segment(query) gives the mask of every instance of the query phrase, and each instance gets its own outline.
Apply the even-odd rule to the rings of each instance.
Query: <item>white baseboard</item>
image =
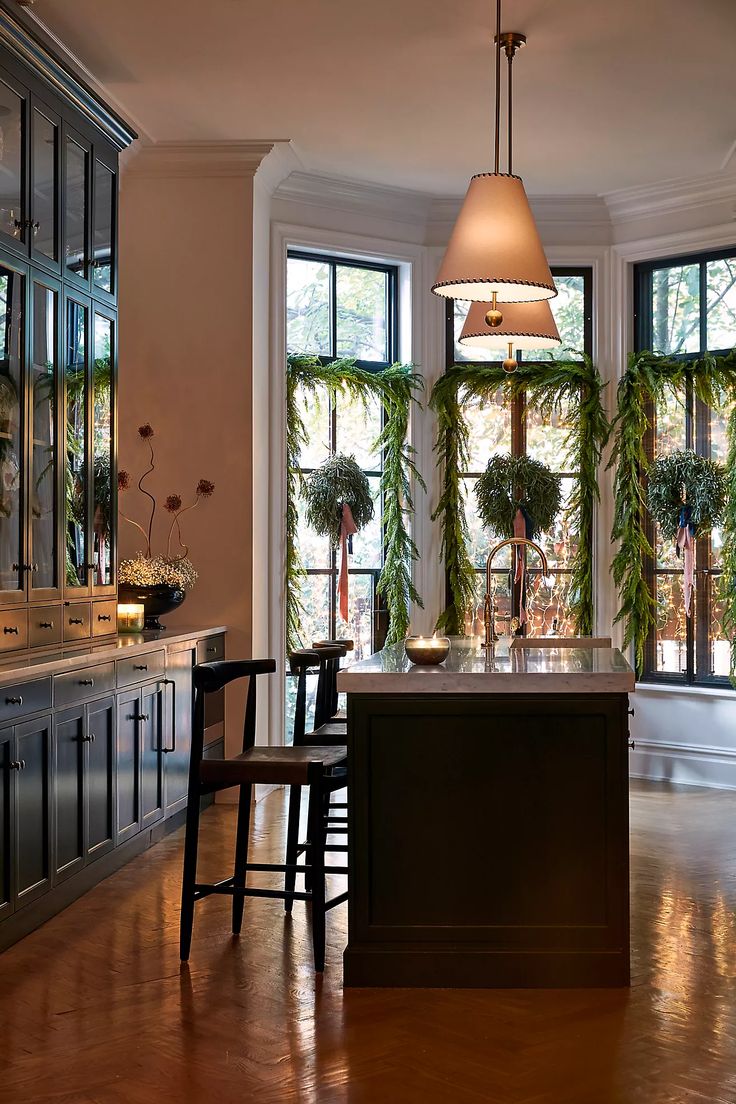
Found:
[[[671,742],[652,741],[636,739],[636,749],[631,752],[630,773],[632,777],[736,791],[736,749]]]

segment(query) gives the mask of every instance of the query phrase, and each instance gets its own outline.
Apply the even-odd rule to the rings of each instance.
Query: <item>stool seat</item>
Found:
[[[203,759],[200,764],[200,780],[203,785],[216,787],[263,783],[279,785],[307,785],[311,781],[310,768],[321,765],[328,774],[346,765],[347,749],[343,746],[322,746],[312,745],[308,747],[289,747],[255,746],[238,755],[228,759]]]
[[[304,735],[302,743],[311,748],[326,746],[344,745],[346,740],[347,730],[345,722],[328,722],[311,732]]]

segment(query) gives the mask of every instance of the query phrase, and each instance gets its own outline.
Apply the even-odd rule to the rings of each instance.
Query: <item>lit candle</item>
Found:
[[[406,638],[405,643],[406,655],[413,664],[420,665],[436,665],[441,663],[446,659],[450,649],[450,638],[439,636],[435,633],[432,637],[420,636],[411,636]]]
[[[139,633],[143,631],[145,618],[145,608],[143,604],[121,604],[117,605],[117,621],[118,631],[122,633]]]

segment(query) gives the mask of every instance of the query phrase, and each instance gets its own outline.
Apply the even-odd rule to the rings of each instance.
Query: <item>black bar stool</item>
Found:
[[[342,731],[346,732],[347,720],[345,710],[338,710],[338,702],[337,677],[340,666],[340,660],[348,652],[354,650],[354,642],[350,639],[337,639],[333,640],[313,641],[312,649],[320,650],[338,647],[344,649],[342,655],[330,658],[327,662],[323,693],[321,703],[318,694],[315,711],[314,732],[326,725],[330,726],[327,731],[334,735],[338,735],[341,730],[337,726],[342,725]]]
[[[312,925],[315,971],[323,971],[325,947],[325,911],[347,899],[347,893],[325,900],[325,839],[324,806],[328,794],[345,783],[346,748],[339,746],[255,747],[256,715],[256,675],[275,672],[275,660],[217,661],[196,666],[193,672],[195,695],[183,872],[180,938],[180,956],[183,962],[189,959],[195,903],[215,893],[232,896],[232,932],[240,934],[245,896],[284,899],[289,910],[293,898],[312,902]],[[252,785],[260,783],[309,788],[308,838],[300,850],[307,853],[305,864],[248,863],[248,840]],[[201,797],[234,786],[240,787],[233,876],[216,883],[197,883],[196,872]],[[230,759],[203,760],[205,697],[237,679],[249,678],[245,715],[242,753]],[[283,890],[247,887],[248,871],[284,873],[290,882]],[[308,882],[303,893],[294,891],[296,873],[303,872]],[[344,868],[330,868],[330,872],[345,872]]]

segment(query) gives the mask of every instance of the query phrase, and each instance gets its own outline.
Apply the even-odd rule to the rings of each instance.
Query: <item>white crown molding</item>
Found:
[[[723,201],[736,201],[736,173],[722,171],[695,178],[665,181],[660,183],[629,188],[606,193],[603,197],[612,221],[617,223],[664,214],[701,209]]]
[[[242,178],[254,176],[264,160],[276,146],[288,145],[288,139],[266,140],[161,142],[150,144],[141,144],[134,155],[130,157],[126,165],[126,172],[140,177],[153,178]]]
[[[309,206],[371,215],[379,218],[422,226],[426,224],[432,197],[412,190],[374,184],[348,179],[296,171],[280,184],[274,195],[278,199],[296,202]]]

